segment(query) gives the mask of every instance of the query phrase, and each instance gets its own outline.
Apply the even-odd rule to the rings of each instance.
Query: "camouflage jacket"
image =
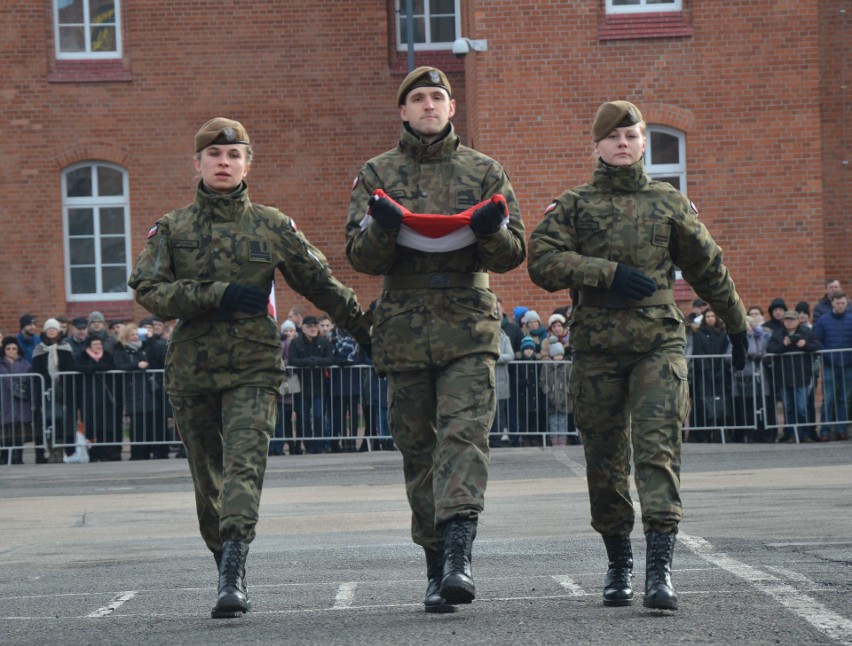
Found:
[[[352,190],[347,227],[347,257],[357,271],[373,275],[400,276],[424,276],[436,272],[467,274],[486,271],[507,272],[523,262],[526,252],[523,221],[511,184],[501,165],[485,155],[461,145],[451,126],[446,136],[430,145],[425,144],[403,125],[399,146],[370,160],[360,171]],[[373,359],[379,372],[406,370],[445,365],[462,355],[485,352],[498,356],[500,324],[495,295],[488,289],[452,287],[441,289],[396,289],[383,291],[374,312]],[[396,241],[398,230],[387,230],[374,221],[362,231],[361,225],[371,193],[380,187],[394,200],[415,213],[455,215],[498,193],[506,198],[510,216],[510,223],[493,234],[478,235],[476,243],[462,249],[446,252],[425,252],[399,246]]]
[[[208,193],[200,184],[193,203],[163,216],[150,230],[146,246],[138,258],[128,283],[136,292],[136,300],[149,311],[164,319],[180,318],[170,338],[166,360],[166,387],[169,394],[184,395],[216,391],[244,384],[276,389],[282,377],[279,336],[274,319],[266,313],[223,312],[218,306],[229,283],[252,285],[268,293],[277,267],[290,287],[327,312],[342,326],[353,330],[354,335],[368,341],[368,317],[363,316],[354,292],[332,277],[323,253],[311,245],[286,215],[273,208],[250,203],[246,184],[230,195]]]
[[[564,192],[547,208],[544,218],[531,235],[528,269],[531,279],[538,285],[551,292],[566,288],[602,293],[611,287],[617,263],[624,263],[640,270],[656,281],[658,289],[674,289],[676,268],[725,323],[729,334],[746,329],[745,311],[722,259],[722,250],[713,240],[688,199],[670,184],[649,179],[641,160],[632,166],[614,168],[600,162],[591,183]],[[680,309],[673,303],[665,305],[615,309],[579,305],[575,307],[570,328],[571,346],[578,351],[623,353],[644,352],[660,347],[685,347],[685,327]]]

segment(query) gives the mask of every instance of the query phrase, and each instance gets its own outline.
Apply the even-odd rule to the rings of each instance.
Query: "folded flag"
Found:
[[[436,214],[416,214],[395,202],[381,189],[376,189],[372,195],[381,198],[386,198],[394,203],[403,213],[402,223],[397,238],[397,244],[422,251],[431,252],[447,252],[463,248],[476,242],[476,236],[469,226],[473,212],[490,202],[507,204],[505,198],[498,194],[456,215]],[[365,230],[372,220],[369,210],[360,223],[361,230]],[[503,220],[502,226],[507,228],[509,220],[508,214]],[[509,212],[507,207],[504,211]]]

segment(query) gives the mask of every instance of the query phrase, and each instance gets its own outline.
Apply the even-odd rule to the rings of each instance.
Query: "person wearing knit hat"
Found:
[[[549,356],[551,359],[555,359],[558,357],[564,357],[565,353],[565,350],[562,344],[558,342],[552,342],[549,344],[548,351]]]
[[[548,441],[553,446],[566,446],[569,431],[573,431],[569,421],[570,406],[568,388],[568,362],[564,361],[565,350],[560,343],[555,341],[548,344],[548,356],[540,372],[539,379],[539,387],[544,396],[546,403]]]
[[[558,313],[554,313],[549,317],[548,322],[548,328],[552,327],[555,322],[560,323],[563,327],[566,323],[566,319],[563,315]]]
[[[36,317],[31,314],[25,314],[19,318],[20,330],[16,336],[21,350],[21,357],[31,363],[34,349],[38,345],[39,341],[38,331]]]
[[[523,318],[528,310],[528,308],[524,306],[517,306],[513,308],[513,313],[514,319],[517,325],[522,326],[523,324]]]
[[[252,141],[243,123],[224,116],[207,120],[186,143],[194,149],[193,165],[199,178],[192,203],[165,214],[148,229],[146,245],[137,258],[128,281],[140,306],[161,320],[181,319],[170,334],[164,359],[164,386],[189,459],[201,537],[214,557],[219,576],[212,618],[234,618],[251,609],[244,580],[249,547],[255,537],[270,438],[275,430],[279,390],[283,377],[279,329],[270,313],[270,294],[279,273],[288,286],[332,316],[339,326],[348,330],[363,348],[369,349],[372,317],[361,309],[355,292],[335,278],[323,253],[306,238],[291,218],[275,208],[251,202],[246,179],[253,164]],[[153,332],[145,347],[157,338],[157,318],[151,321]]]
[[[77,431],[72,420],[76,419],[76,408],[75,393],[78,389],[75,376],[76,366],[72,349],[68,339],[63,337],[61,322],[54,318],[49,318],[44,323],[39,343],[33,351],[32,368],[34,372],[40,374],[46,389],[51,392],[51,404],[42,410],[46,423],[53,429],[50,439],[53,444],[65,444],[65,450],[54,448],[47,452],[41,447],[36,447],[36,463],[52,462],[59,463],[63,461],[63,455],[72,455]]]
[[[524,336],[521,342],[520,347],[521,352],[528,350],[532,350],[534,353],[536,349],[536,344],[533,338],[529,336]]]
[[[697,207],[673,185],[650,177],[644,164],[647,147],[646,123],[640,107],[624,98],[601,103],[591,125],[591,141],[597,162],[589,182],[565,191],[544,207],[542,220],[530,236],[527,268],[531,281],[551,293],[569,289],[575,308],[571,317],[572,395],[576,427],[582,430],[593,528],[601,535],[609,561],[602,592],[605,606],[621,606],[633,603],[633,557],[630,536],[637,516],[641,516],[648,557],[643,605],[655,609],[675,610],[679,604],[671,581],[671,566],[679,523],[684,515],[680,493],[681,445],[690,395],[684,317],[675,301],[675,278],[679,267],[697,298],[707,302],[725,324],[734,371],[746,368],[748,345],[746,313],[719,248],[699,217]],[[632,465],[642,513],[638,515],[630,495]]]
[[[530,322],[535,321],[541,324],[541,318],[539,314],[534,310],[528,310],[523,316],[523,321],[524,325],[528,325]]]
[[[784,315],[788,309],[785,301],[782,297],[778,297],[772,300],[768,308],[768,319],[764,322],[763,327],[771,333],[784,329],[783,321]]]
[[[383,286],[375,312],[380,333],[374,340],[373,357],[376,370],[388,376],[389,426],[405,463],[404,476],[414,520],[411,525],[411,540],[425,550],[427,583],[423,606],[426,612],[454,612],[459,604],[470,604],[476,597],[470,562],[479,514],[483,511],[489,468],[488,435],[496,409],[495,364],[498,356],[501,325],[494,294],[489,288],[488,271],[507,272],[524,262],[526,245],[521,212],[507,173],[497,161],[462,144],[451,121],[457,110],[447,73],[426,65],[405,76],[395,96],[401,122],[398,146],[365,162],[351,187],[346,235],[346,255],[354,270],[372,276],[381,275]],[[463,391],[450,384],[464,384]]]
[[[288,319],[283,322],[280,327],[280,332],[282,335],[289,331],[296,332],[296,326],[293,321]]]

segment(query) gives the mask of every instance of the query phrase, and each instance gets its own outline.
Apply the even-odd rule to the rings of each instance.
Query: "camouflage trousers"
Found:
[[[177,427],[186,449],[188,461],[194,484],[197,513],[202,538],[212,552],[221,551],[223,540],[242,540],[248,543],[254,539],[269,442],[275,426],[277,412],[275,391],[256,387],[238,387],[230,390],[190,396],[169,396]]]
[[[686,360],[681,349],[661,349],[646,354],[614,355],[603,353],[575,352],[569,381],[576,425],[582,435],[587,467],[587,477],[593,528],[601,534],[630,534],[634,524],[634,510],[629,489],[631,447],[644,532],[675,533],[683,514],[680,496],[681,430],[689,409]]]
[[[477,518],[484,508],[484,495],[487,483],[489,464],[488,434],[495,412],[495,358],[486,354],[475,354],[461,357],[447,366],[388,374],[389,423],[394,440],[402,454],[407,496],[412,512],[411,536],[415,543],[429,549],[441,549],[443,545],[442,525],[454,518]]]

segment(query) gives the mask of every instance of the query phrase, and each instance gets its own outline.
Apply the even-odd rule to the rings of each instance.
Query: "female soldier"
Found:
[[[602,534],[610,562],[604,592],[604,605],[626,605],[632,602],[632,551],[629,537],[635,520],[628,483],[631,440],[647,548],[645,607],[677,609],[677,598],[671,584],[670,571],[676,532],[683,513],[679,492],[681,429],[688,407],[684,320],[674,300],[675,267],[726,324],[732,341],[732,358],[735,369],[744,368],[747,347],[745,311],[722,259],[722,252],[709,235],[688,199],[668,183],[651,180],[644,171],[645,125],[637,106],[625,101],[604,102],[598,111],[591,129],[598,163],[591,183],[565,192],[547,207],[544,218],[530,238],[529,273],[533,281],[549,291],[572,288],[578,296],[570,328],[574,359],[569,381],[576,423],[583,435],[593,528]]]
[[[201,535],[219,565],[219,590],[212,617],[236,617],[250,609],[245,583],[245,565],[249,544],[254,537],[269,440],[275,426],[277,393],[283,377],[278,330],[266,307],[276,267],[290,286],[351,331],[362,344],[369,345],[369,317],[365,317],[353,292],[332,277],[324,255],[307,241],[290,218],[274,208],[251,203],[245,181],[253,156],[248,134],[241,123],[221,117],[206,122],[195,135],[195,167],[201,178],[192,204],[163,216],[149,231],[148,240],[128,281],[141,305],[164,320],[180,319],[171,334],[165,364],[165,385],[187,453],[194,482]]]

